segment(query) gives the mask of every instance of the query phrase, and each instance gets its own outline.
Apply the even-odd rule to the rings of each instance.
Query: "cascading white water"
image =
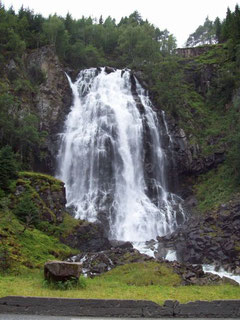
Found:
[[[127,70],[117,70],[108,74],[102,69],[90,69],[81,71],[75,83],[70,82],[74,97],[74,103],[65,123],[65,130],[61,137],[61,146],[58,157],[59,163],[59,178],[66,183],[67,205],[74,208],[77,218],[86,219],[91,222],[99,219],[108,225],[109,236],[119,240],[144,241],[161,236],[173,231],[178,226],[177,218],[184,219],[184,213],[181,206],[181,199],[176,195],[167,191],[167,185],[165,167],[167,159],[164,151],[161,147],[161,132],[156,114],[145,91],[135,78],[135,97],[132,93],[131,73]]]

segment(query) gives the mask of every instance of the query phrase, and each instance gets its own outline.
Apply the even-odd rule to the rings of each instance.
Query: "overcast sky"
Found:
[[[236,4],[240,2],[237,0],[143,0],[120,0],[116,1],[112,0],[4,0],[0,1],[8,8],[11,4],[17,11],[23,3],[23,7],[33,9],[35,13],[40,13],[46,17],[50,14],[56,13],[64,17],[69,11],[75,19],[81,18],[83,15],[99,18],[101,14],[106,19],[109,15],[118,22],[121,17],[129,15],[136,10],[140,13],[143,19],[147,19],[161,30],[168,29],[177,39],[179,47],[183,46],[189,35],[194,32],[199,25],[203,24],[207,15],[212,21],[218,16],[221,20],[225,17],[228,6],[233,11]]]

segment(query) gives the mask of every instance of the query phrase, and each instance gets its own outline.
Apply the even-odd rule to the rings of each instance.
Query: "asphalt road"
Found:
[[[22,315],[0,314],[0,320],[94,320],[94,318],[81,317],[66,317],[50,316],[46,316],[26,315]],[[95,318],[97,320],[129,320],[129,318],[102,318],[98,317],[100,318]],[[173,320],[173,319],[177,320],[181,320],[184,318],[164,318],[164,320]],[[192,320],[206,320],[206,317],[205,319],[199,318],[187,318],[185,319]],[[134,318],[134,320],[143,320],[143,318]],[[144,318],[144,320],[151,320],[153,319]],[[218,320],[226,320],[226,317],[225,319],[218,318]],[[234,320],[236,319],[227,318],[229,320]]]

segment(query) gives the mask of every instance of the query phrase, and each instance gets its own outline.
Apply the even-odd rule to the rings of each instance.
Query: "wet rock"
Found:
[[[170,267],[181,277],[182,281],[182,285],[205,285],[218,284],[222,284],[223,282],[222,278],[217,275],[210,273],[204,273],[201,265],[193,265],[189,263],[181,263],[176,261],[172,262],[167,261],[163,262],[166,263]]]
[[[91,277],[95,276],[108,271],[112,269],[117,266],[123,265],[128,263],[150,261],[154,259],[141,253],[137,250],[132,248],[123,248],[117,247],[119,248],[113,248],[110,250],[106,250],[101,252],[83,253],[69,259],[69,261],[81,262],[83,269],[84,273]]]
[[[239,286],[239,283],[236,281],[227,277],[223,276],[222,278],[222,282],[225,284],[230,284],[235,286]]]
[[[172,250],[176,250],[178,260],[184,263],[188,262],[194,264],[194,263],[201,264],[207,263],[214,264],[221,266],[231,265],[232,272],[237,269],[240,256],[240,237],[238,223],[240,217],[239,213],[240,195],[237,195],[230,201],[221,206],[213,212],[209,212],[201,216],[193,216],[189,219],[173,233],[169,236],[158,238],[159,246],[163,243],[165,247],[171,246]],[[236,229],[234,223],[236,223]]]
[[[106,66],[104,69],[104,71],[108,74],[109,74],[116,71],[116,69],[112,67]]]
[[[113,248],[129,249],[133,249],[133,246],[131,242],[127,241],[111,240],[110,239],[110,243]]]

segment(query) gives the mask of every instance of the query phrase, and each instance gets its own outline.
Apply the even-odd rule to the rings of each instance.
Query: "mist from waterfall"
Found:
[[[153,110],[149,97],[136,78],[132,76],[130,70],[116,70],[110,73],[106,73],[104,68],[98,69],[93,68],[81,71],[74,84],[69,80],[73,93],[74,101],[70,112],[65,122],[64,131],[61,135],[61,144],[58,156],[59,172],[58,177],[64,181],[66,186],[67,205],[74,210],[76,218],[85,219],[92,222],[99,219],[106,227],[110,238],[121,240],[138,241],[144,241],[165,235],[175,230],[179,221],[184,220],[184,213],[182,207],[182,200],[175,194],[168,192],[166,172],[167,157],[161,145],[161,134],[164,130],[169,135],[168,128],[161,128],[156,114]],[[165,117],[162,126],[166,125]]]

